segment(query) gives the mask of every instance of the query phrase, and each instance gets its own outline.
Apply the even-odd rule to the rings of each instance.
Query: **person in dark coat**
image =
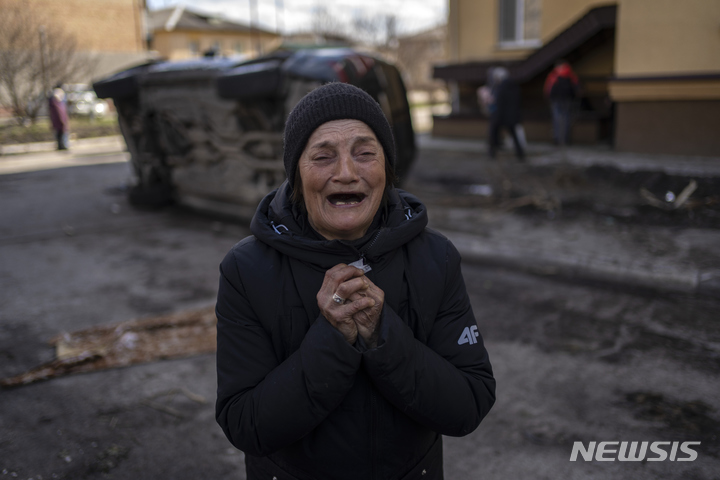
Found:
[[[215,417],[230,442],[245,453],[247,479],[326,479],[365,480],[443,479],[442,435],[465,436],[476,429],[495,401],[495,382],[488,356],[473,314],[460,269],[460,255],[444,236],[427,228],[427,209],[417,198],[392,186],[396,153],[391,129],[379,105],[363,90],[340,82],[317,88],[302,99],[287,118],[284,135],[284,162],[288,180],[262,200],[250,225],[253,235],[236,244],[222,261],[216,313],[218,321],[217,352],[218,392]]]
[[[49,99],[49,115],[58,146],[57,150],[68,150],[69,121],[65,99],[65,94],[62,88],[56,87]]]
[[[500,138],[501,132],[504,128],[511,136],[514,143],[516,156],[520,160],[524,160],[525,154],[522,144],[518,136],[517,128],[520,122],[520,91],[518,85],[508,78],[508,71],[503,67],[498,67],[493,69],[493,90],[492,94],[495,101],[495,108],[490,117],[490,129],[488,141],[489,156],[495,159],[497,146],[500,144]]]

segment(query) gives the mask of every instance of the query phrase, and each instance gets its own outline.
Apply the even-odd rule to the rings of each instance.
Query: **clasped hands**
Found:
[[[350,344],[354,344],[359,334],[370,348],[374,348],[377,343],[378,328],[384,300],[384,292],[379,288],[364,274],[363,270],[344,264],[338,264],[327,271],[322,285],[316,297],[321,313],[345,338]]]

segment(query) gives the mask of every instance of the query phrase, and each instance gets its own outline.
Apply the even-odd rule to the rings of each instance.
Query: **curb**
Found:
[[[662,172],[672,176],[695,177],[720,177],[720,156],[711,157],[675,154],[651,154],[616,151],[608,146],[571,146],[563,149],[548,143],[534,143],[527,144],[528,163],[533,166],[546,166],[570,164],[580,168],[588,168],[594,166],[601,166],[615,168],[626,173],[646,171],[655,172]],[[425,134],[420,134],[415,136],[419,149],[458,152],[480,155],[487,155],[486,141],[480,140],[457,138],[435,137]]]
[[[57,142],[52,141],[41,142],[0,145],[0,156],[10,156],[34,153],[54,152],[57,151]],[[111,135],[113,136],[94,137],[70,140],[70,147],[74,149],[78,148],[83,149],[98,146],[115,145],[121,142],[124,146],[124,141],[122,135]]]
[[[57,142],[53,141],[46,142],[40,142],[17,144],[0,145],[0,156],[20,155],[30,153],[35,153],[53,151],[57,149]]]
[[[510,244],[498,245],[489,243],[471,234],[444,230],[439,230],[456,246],[464,261],[481,264],[500,266],[541,275],[554,275],[569,279],[582,279],[659,291],[705,296],[720,298],[720,271],[702,271],[694,268],[680,269],[667,265],[656,264],[650,269],[622,263],[619,259],[608,256],[589,254],[585,256],[571,255],[564,255],[560,252],[552,252],[519,248]]]
[[[98,137],[78,140],[71,143],[71,149],[63,151],[57,151],[55,142],[50,142],[50,149],[45,151],[39,150],[0,155],[0,175],[23,173],[49,169],[78,166],[83,166],[112,163],[125,162],[129,161],[129,154],[121,136],[110,136],[108,137]],[[38,148],[38,144],[28,144]]]

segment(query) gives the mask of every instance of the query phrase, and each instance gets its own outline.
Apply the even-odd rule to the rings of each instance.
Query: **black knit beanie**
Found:
[[[335,82],[327,84],[317,88],[306,95],[300,101],[290,113],[286,121],[284,133],[284,164],[290,187],[294,185],[296,169],[300,157],[311,135],[318,127],[327,122],[335,120],[352,119],[361,121],[368,125],[373,131],[384,149],[385,159],[394,170],[395,162],[395,146],[391,128],[379,104],[365,91],[349,84]]]

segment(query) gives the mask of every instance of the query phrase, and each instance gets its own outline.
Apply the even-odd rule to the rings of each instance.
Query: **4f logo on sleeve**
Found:
[[[469,327],[465,327],[458,341],[458,345],[469,344],[473,344],[477,343],[477,337],[479,337],[479,333],[476,325]]]

